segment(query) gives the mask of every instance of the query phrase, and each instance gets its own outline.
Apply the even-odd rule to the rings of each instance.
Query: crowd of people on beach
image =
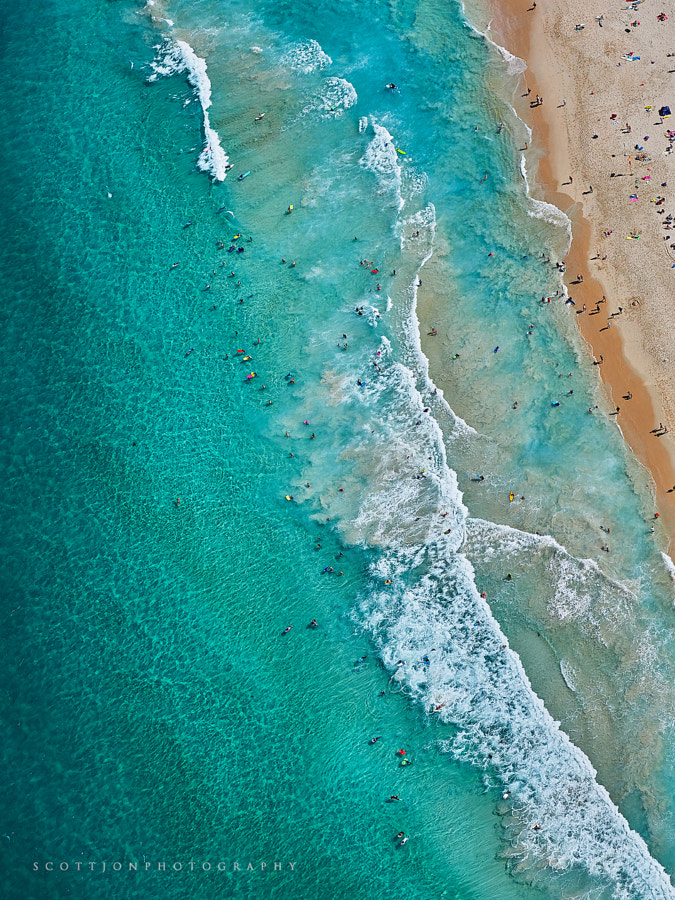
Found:
[[[671,278],[667,270],[675,270],[675,197],[669,190],[669,171],[675,143],[675,128],[670,126],[671,80],[665,77],[663,61],[659,62],[659,48],[664,49],[660,30],[671,25],[665,12],[654,12],[655,19],[646,40],[623,49],[610,36],[609,27],[620,22],[620,12],[597,14],[595,21],[606,33],[583,34],[585,26],[582,22],[572,28],[581,36],[565,40],[566,64],[575,59],[586,74],[583,86],[577,84],[571,113],[565,96],[547,115],[568,124],[573,115],[573,136],[582,140],[590,138],[591,144],[578,160],[580,147],[570,145],[571,158],[581,163],[576,182],[572,175],[564,183],[576,192],[576,199],[593,198],[589,214],[607,246],[602,252],[598,249],[591,259],[599,265],[599,275],[610,266],[625,269],[629,258],[628,246],[635,246],[637,253],[637,269],[649,261],[653,268],[649,282],[644,282],[644,295],[620,299],[613,310],[591,327],[591,319],[583,330],[594,346],[604,333],[611,337],[615,320],[629,308],[631,328],[647,322],[640,308],[646,300],[653,308],[652,287],[662,291],[659,281]],[[593,306],[570,299],[569,304],[578,315],[601,316],[600,302],[591,295],[598,289],[591,283],[584,285],[583,271],[572,283]],[[607,161],[607,174],[601,183],[583,190],[578,187],[579,172],[598,172],[598,160]],[[661,248],[654,241],[656,230],[647,218],[649,208],[658,216],[663,240]],[[645,17],[626,22],[623,30],[632,35],[645,29]],[[616,340],[609,344],[604,339],[600,346],[614,357],[622,352]],[[630,403],[625,412],[636,424],[643,405],[629,411]],[[629,245],[620,248],[615,242],[624,227]],[[668,434],[668,428],[661,424],[650,433],[661,438]],[[619,70],[604,77],[601,73],[605,65],[613,65]],[[623,398],[631,401],[633,393],[624,389]],[[624,415],[618,405],[609,415]],[[597,54],[600,45],[610,61],[604,64],[604,53]],[[602,111],[610,102],[613,106],[603,118]],[[538,98],[529,104],[531,109],[540,105]],[[624,86],[617,100],[617,84]],[[668,47],[665,58],[675,56]],[[598,141],[597,152],[588,152],[594,149],[593,141]],[[546,9],[532,21],[548,13]],[[654,192],[653,181],[660,185]],[[590,39],[594,50],[586,45]]]

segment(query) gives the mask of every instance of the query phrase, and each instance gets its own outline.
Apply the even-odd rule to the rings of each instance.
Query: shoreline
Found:
[[[582,94],[595,99],[597,93],[588,91],[588,72],[578,62],[580,40],[573,23],[586,22],[585,29],[597,28],[600,38],[617,36],[606,24],[601,29],[582,2],[532,7],[528,0],[492,0],[491,39],[527,63],[512,101],[517,114],[532,130],[531,143],[525,152],[529,178],[542,198],[567,214],[572,223],[572,243],[566,259],[565,284],[576,305],[569,307],[590,355],[599,362],[598,369],[609,408],[618,407],[616,423],[636,458],[649,471],[655,492],[654,524],[660,522],[668,553],[675,544],[675,446],[671,433],[675,427],[675,391],[668,392],[670,371],[661,379],[653,370],[668,364],[655,353],[643,326],[644,306],[667,305],[666,287],[655,300],[643,304],[642,292],[654,293],[654,285],[643,286],[618,242],[631,224],[624,221],[606,195],[607,144],[584,140],[590,127],[601,131],[605,123]],[[654,270],[663,270],[663,245],[641,243],[642,271],[658,253]],[[613,59],[593,61],[595,79],[610,81]],[[612,223],[612,240],[603,240],[603,222]],[[615,169],[625,168],[625,152],[616,154]],[[541,93],[544,104],[532,108],[530,100]],[[644,203],[640,212],[642,219],[655,218],[653,209],[646,213]],[[662,421],[669,432],[658,437],[654,432]],[[614,181],[625,195],[630,184]],[[579,76],[573,80],[570,73],[579,69]],[[602,166],[604,177],[597,171],[598,163]],[[601,258],[612,253],[611,262]],[[575,274],[584,275],[580,283]],[[648,17],[656,19],[656,10]]]

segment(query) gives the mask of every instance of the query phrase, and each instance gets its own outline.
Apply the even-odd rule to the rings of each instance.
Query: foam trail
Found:
[[[405,203],[401,193],[401,167],[398,161],[398,156],[392,136],[388,130],[371,119],[374,136],[360,161],[360,165],[376,175],[382,187],[393,191],[396,195],[399,212],[403,207]]]
[[[561,227],[567,232],[568,238],[568,247],[572,240],[572,230],[571,221],[567,215],[557,207],[547,202],[536,199],[531,196],[525,156],[521,155],[520,169],[526,186],[526,193],[528,200],[528,215],[532,217],[541,219],[555,226]]]
[[[323,50],[320,45],[315,39],[294,44],[287,51],[281,60],[283,64],[296,71],[305,74],[309,74],[318,69],[322,69],[332,64],[332,59]]]
[[[345,110],[356,104],[358,97],[353,85],[345,79],[336,77],[328,77],[324,81],[320,90],[316,95],[303,109],[298,118],[317,112],[321,114],[321,118],[337,118],[342,115]]]
[[[595,771],[583,752],[573,745],[533,691],[517,655],[508,648],[508,642],[475,585],[473,569],[463,554],[449,555],[447,546],[431,541],[415,553],[392,547],[372,573],[381,583],[384,573],[396,583],[394,589],[376,591],[362,603],[362,613],[387,668],[396,673],[398,660],[404,660],[403,681],[415,701],[457,729],[454,739],[441,742],[442,749],[458,759],[495,772],[503,788],[510,789],[508,816],[504,821],[512,868],[533,877],[542,864],[555,873],[575,868],[611,886],[612,896],[620,900],[632,898],[674,898],[675,892],[663,867],[651,857],[643,839],[629,827],[604,788],[597,783]]]
[[[216,181],[224,181],[228,166],[228,157],[221,145],[218,133],[211,126],[208,110],[212,103],[211,96],[211,83],[207,73],[206,61],[197,55],[188,43],[181,40],[164,44],[162,59],[153,61],[154,72],[147,81],[154,81],[161,76],[166,76],[186,71],[189,82],[196,91],[202,110],[205,145],[197,161],[197,167],[206,172]]]
[[[442,390],[438,389],[429,374],[429,361],[422,351],[420,333],[420,325],[417,313],[418,290],[421,283],[420,276],[425,264],[433,257],[433,244],[436,226],[435,207],[430,203],[422,210],[398,224],[402,251],[408,244],[405,233],[419,232],[422,240],[416,236],[415,242],[423,254],[411,287],[411,305],[403,325],[408,362],[412,370],[416,372],[421,380],[425,403],[431,403],[435,400],[441,404],[445,412],[451,416],[453,430],[448,437],[452,439],[460,435],[476,434],[476,430],[455,413],[445,399]],[[428,245],[425,250],[425,238]]]
[[[531,217],[542,219],[550,224],[564,228],[568,235],[569,243],[571,243],[572,235],[571,221],[563,211],[551,204],[532,198],[527,173],[525,156],[521,156],[520,168],[526,187],[526,193],[529,205],[528,213]],[[497,52],[507,64],[507,75],[518,77],[524,73],[527,68],[526,61],[512,54],[505,48],[496,42],[486,33],[479,30],[467,20],[467,25],[478,35],[484,38]],[[528,141],[531,140],[532,132],[530,128],[518,115],[513,107],[508,104],[515,117],[528,132]],[[463,3],[462,4],[463,14],[467,14]],[[490,31],[490,23],[486,29]]]
[[[663,551],[661,554],[665,564],[667,570],[672,580],[675,581],[675,564],[670,556]]]
[[[523,59],[512,54],[505,48],[494,41],[486,35],[484,35],[485,39],[496,49],[502,58],[507,64],[507,73],[512,76],[518,76],[524,73],[527,68],[527,63]]]
[[[355,439],[348,457],[369,472],[356,515],[340,524],[346,538],[381,551],[371,568],[374,589],[362,598],[357,618],[375,643],[383,663],[414,700],[456,729],[455,737],[440,743],[443,750],[492,774],[509,791],[508,814],[503,821],[510,867],[534,880],[539,872],[557,873],[574,869],[616,900],[675,898],[668,875],[614,804],[585,754],[571,742],[534,692],[517,654],[513,651],[476,584],[473,567],[460,549],[466,537],[468,517],[454,471],[448,465],[443,434],[434,416],[422,414],[434,389],[421,348],[416,310],[418,276],[410,289],[410,306],[403,319],[405,363],[393,362],[382,379],[354,397],[379,419],[376,433],[386,433],[375,456]],[[432,256],[436,221],[432,204],[398,224],[402,250],[417,246],[420,254],[419,273]],[[400,191],[400,170],[391,151],[391,137],[385,129],[374,125],[375,137],[361,163]],[[538,542],[568,557],[555,539],[511,531],[511,538],[519,543]],[[574,669],[567,663],[561,672],[574,690]],[[408,240],[414,227],[415,242]]]
[[[334,77],[330,77],[325,80],[321,98],[321,108],[325,115],[335,117],[342,114],[342,112],[355,104],[358,98],[355,90],[352,84],[348,81],[342,78]]]

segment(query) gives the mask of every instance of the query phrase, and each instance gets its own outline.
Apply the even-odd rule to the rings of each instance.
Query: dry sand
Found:
[[[489,37],[528,63],[515,104],[518,115],[532,128],[532,139],[526,152],[528,173],[535,172],[540,196],[569,214],[574,230],[565,277],[581,331],[599,365],[599,371],[609,393],[610,408],[620,407],[615,419],[635,454],[653,475],[661,524],[671,545],[675,547],[675,438],[675,148],[671,154],[668,130],[675,132],[675,54],[675,12],[672,3],[662,6],[662,0],[645,0],[634,9],[616,0],[538,0],[534,9],[528,0],[492,0],[493,15]],[[674,115],[662,119],[657,110],[669,105]],[[663,226],[672,212],[672,230]],[[669,432],[656,434],[661,422]],[[542,105],[533,105],[537,94],[543,98]],[[659,22],[661,12],[669,17]]]

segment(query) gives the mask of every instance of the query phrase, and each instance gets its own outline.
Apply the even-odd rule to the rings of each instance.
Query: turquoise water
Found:
[[[4,10],[6,58],[22,64],[5,68],[4,366],[3,690],[5,799],[0,841],[6,897],[356,897],[394,891],[409,898],[664,897],[673,896],[673,586],[645,475],[626,451],[574,331],[573,315],[560,296],[557,271],[540,257],[563,258],[568,244],[565,220],[527,197],[518,150],[525,132],[508,107],[517,81],[456,4],[307,5],[188,2],[76,3]]]

